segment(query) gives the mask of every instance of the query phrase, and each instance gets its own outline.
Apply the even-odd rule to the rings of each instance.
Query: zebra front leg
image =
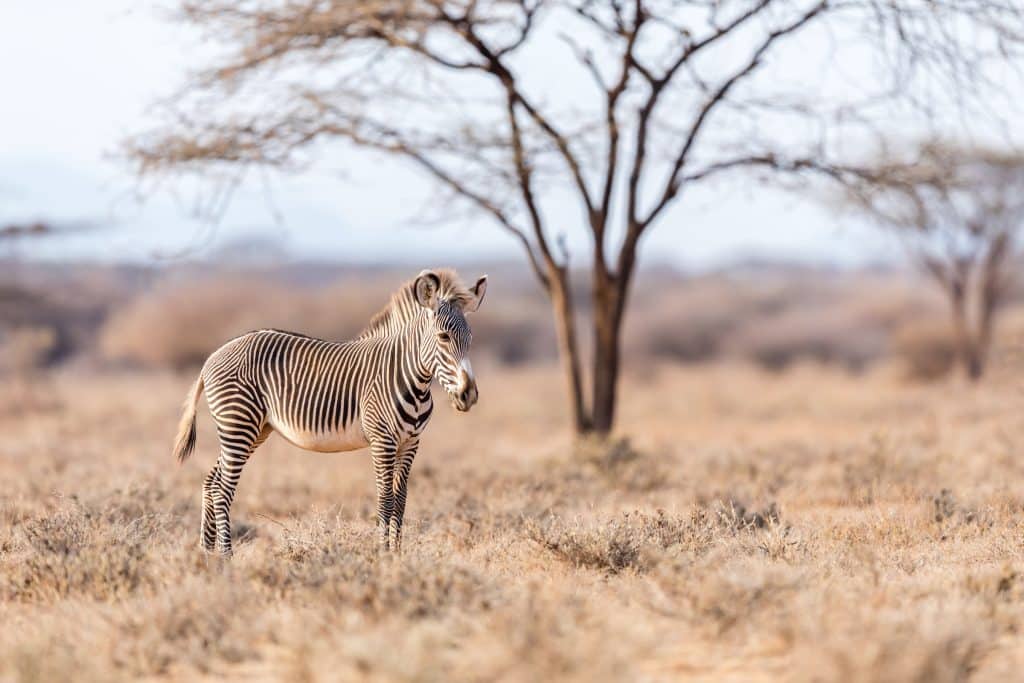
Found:
[[[382,440],[371,443],[371,449],[376,481],[378,546],[382,550],[389,550],[389,530],[394,510],[394,502],[395,498],[393,488],[396,453],[396,447],[393,441]]]
[[[397,455],[394,471],[393,489],[395,498],[394,509],[389,529],[390,547],[396,551],[400,551],[401,545],[402,529],[407,496],[408,479],[413,461],[418,450],[418,438],[413,438],[406,442],[399,451]]]

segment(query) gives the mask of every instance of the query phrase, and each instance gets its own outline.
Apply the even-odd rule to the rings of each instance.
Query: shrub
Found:
[[[917,321],[907,324],[897,331],[892,341],[892,352],[901,364],[907,378],[916,381],[935,381],[948,375],[955,365],[957,356],[956,345],[948,324],[935,321]]]
[[[291,330],[327,339],[344,340],[357,336],[375,313],[385,306],[395,284],[393,278],[355,284],[344,280],[327,286],[303,286],[254,277],[217,277],[189,283],[164,283],[111,313],[100,334],[100,351],[105,360],[150,368],[194,369],[202,364],[212,351],[229,339],[254,329],[271,328]],[[493,355],[501,364],[514,365],[555,357],[554,333],[543,302],[533,305],[516,298],[501,305],[491,305],[487,315],[473,320],[475,355]]]
[[[0,371],[15,374],[29,374],[49,364],[58,346],[57,331],[51,327],[43,326],[19,326],[0,334]]]
[[[194,368],[202,364],[212,351],[231,338],[252,330],[264,328],[288,329],[326,338],[345,339],[353,337],[366,325],[373,313],[387,302],[387,294],[374,297],[356,287],[332,286],[318,289],[280,285],[250,278],[236,276],[185,284],[164,284],[113,313],[101,332],[100,342],[101,352],[106,359],[146,367]]]
[[[714,538],[716,520],[703,509],[697,509],[688,517],[671,516],[660,510],[655,514],[639,512],[626,513],[596,525],[585,525],[580,522],[568,523],[554,517],[543,525],[533,524],[527,527],[530,538],[560,558],[576,566],[603,570],[614,575],[626,570],[645,571],[651,567],[659,554],[670,548],[680,546],[700,551],[710,546]]]

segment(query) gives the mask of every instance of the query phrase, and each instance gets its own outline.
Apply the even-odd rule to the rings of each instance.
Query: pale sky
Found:
[[[108,260],[143,260],[188,248],[204,253],[251,233],[281,239],[293,256],[361,260],[438,261],[458,250],[459,261],[475,258],[520,258],[517,245],[485,219],[417,226],[414,219],[433,193],[433,184],[405,167],[356,154],[346,158],[323,158],[311,171],[295,176],[253,173],[238,191],[215,229],[190,215],[191,193],[157,190],[138,202],[130,166],[116,157],[120,141],[150,124],[150,105],[179,87],[203,48],[187,30],[164,19],[156,4],[123,0],[56,0],[47,3],[9,0],[0,6],[0,223],[40,219],[83,221],[112,226],[110,230],[25,249],[26,255],[87,257]],[[650,234],[642,246],[648,256],[684,267],[703,268],[750,255],[849,264],[892,259],[896,251],[893,242],[873,229],[827,213],[811,201],[754,185],[724,182],[686,197]]]

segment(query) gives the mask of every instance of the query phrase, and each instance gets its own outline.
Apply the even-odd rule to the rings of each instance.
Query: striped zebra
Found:
[[[186,399],[174,451],[180,463],[189,457],[196,443],[196,407],[203,390],[221,442],[219,459],[202,484],[201,545],[206,550],[232,554],[230,509],[243,466],[256,448],[274,432],[303,449],[321,452],[348,451],[370,446],[376,479],[378,543],[382,549],[399,549],[410,468],[433,407],[429,386],[436,377],[456,411],[466,412],[478,401],[478,390],[468,355],[472,332],[464,314],[478,310],[486,289],[486,275],[467,289],[453,270],[426,270],[400,288],[355,340],[338,343],[273,329],[253,331],[229,341],[210,355]]]

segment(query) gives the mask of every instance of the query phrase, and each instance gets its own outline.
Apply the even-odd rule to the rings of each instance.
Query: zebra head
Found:
[[[487,276],[480,277],[474,286],[468,290],[468,298],[463,290],[459,295],[451,296],[442,291],[440,277],[431,270],[421,272],[415,282],[414,289],[417,302],[428,310],[428,330],[423,348],[427,366],[447,394],[453,407],[460,412],[467,412],[478,400],[478,392],[475,378],[468,354],[472,338],[471,330],[465,315],[478,309],[486,291]]]

